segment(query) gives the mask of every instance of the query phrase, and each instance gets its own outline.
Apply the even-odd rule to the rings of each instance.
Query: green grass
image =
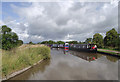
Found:
[[[96,50],[98,51],[108,53],[112,54],[116,54],[118,53],[108,51]],[[120,53],[118,54],[119,56],[120,54]]]
[[[110,50],[116,51],[120,51],[120,50],[119,50],[112,48],[97,48],[99,49]]]
[[[5,77],[10,74],[14,72],[24,68],[30,66],[39,61],[42,59],[45,59],[50,58],[50,48],[45,46],[41,46],[43,47],[33,47],[22,49],[21,50],[17,48],[18,49],[14,49],[10,51],[8,51],[2,50],[2,76]]]

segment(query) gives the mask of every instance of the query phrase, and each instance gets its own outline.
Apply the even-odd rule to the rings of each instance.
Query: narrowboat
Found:
[[[67,51],[69,50],[69,43],[65,43],[64,46],[64,50]]]
[[[69,49],[74,50],[80,51],[84,51],[97,52],[97,46],[94,44],[71,44],[69,48]]]
[[[52,46],[50,47],[55,48],[59,48],[59,45],[57,44],[52,44]]]
[[[59,44],[59,48],[64,48],[64,44]]]

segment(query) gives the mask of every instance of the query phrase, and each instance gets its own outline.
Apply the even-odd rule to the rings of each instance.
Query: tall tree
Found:
[[[113,47],[117,47],[119,42],[119,36],[116,30],[114,28],[110,30],[111,31],[106,32],[106,35],[104,39],[104,45],[106,46]]]
[[[85,43],[90,44],[92,43],[92,38],[87,38],[85,42]]]
[[[101,48],[102,46],[103,48],[103,36],[101,34],[97,33],[93,36],[93,43],[97,45],[97,46]]]
[[[17,46],[18,45],[17,41],[18,43],[18,37],[16,33],[12,32],[12,29],[8,27],[5,25],[3,25],[1,29],[1,33],[2,37],[1,36],[2,45],[2,49],[9,50]]]
[[[4,34],[4,35],[11,32],[11,28],[10,28],[5,25],[3,25],[2,28],[2,34]]]

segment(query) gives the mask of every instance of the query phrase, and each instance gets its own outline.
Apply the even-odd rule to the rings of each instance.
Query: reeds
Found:
[[[18,48],[12,49],[14,50],[8,51],[2,50],[2,75],[3,77],[7,77],[7,75],[8,75],[19,70],[34,64],[35,63],[41,60],[42,59],[46,59],[50,58],[50,48],[46,46],[31,47],[27,46],[27,47],[22,49]]]

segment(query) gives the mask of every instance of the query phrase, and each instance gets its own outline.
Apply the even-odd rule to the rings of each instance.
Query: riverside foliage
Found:
[[[32,45],[26,45],[26,47],[21,47],[15,48],[9,51],[8,50],[6,51],[7,50],[2,50],[2,76],[7,78],[8,75],[15,72],[16,71],[20,70],[26,67],[31,66],[35,63],[41,60],[42,59],[49,59],[50,57],[50,48],[46,46],[41,46],[33,47],[29,47]]]
[[[91,38],[87,38],[85,42],[88,43],[90,43],[97,44],[98,48],[104,48],[111,49],[120,50],[120,34],[118,33],[117,32],[114,28],[106,32],[106,36],[104,37],[99,33],[97,33],[93,35],[93,39],[91,41]]]
[[[23,44],[23,41],[18,39],[18,35],[15,33],[11,31],[13,30],[5,25],[3,25],[1,29],[0,30],[1,30],[0,35],[0,40],[1,38],[0,43],[2,46],[0,46],[0,48],[4,49],[5,50],[9,50],[17,46],[19,46]]]

